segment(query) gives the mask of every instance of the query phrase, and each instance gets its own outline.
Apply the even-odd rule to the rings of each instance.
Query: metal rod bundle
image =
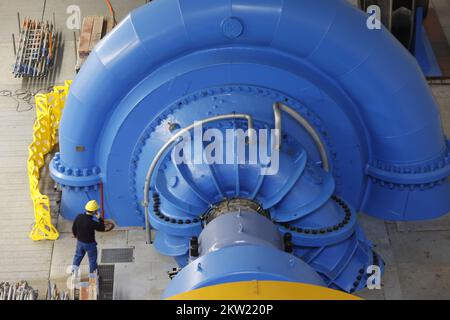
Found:
[[[60,291],[57,287],[55,283],[52,284],[49,280],[48,285],[48,286],[46,298],[48,300],[70,300],[69,295],[69,293],[65,291]]]
[[[21,25],[19,39],[16,52],[16,59],[13,70],[14,77],[41,77],[47,75],[54,62],[55,44],[56,43],[55,28],[53,23],[33,20],[27,17]]]
[[[21,281],[14,284],[7,282],[0,282],[0,300],[37,300],[38,292],[28,285],[27,281]]]

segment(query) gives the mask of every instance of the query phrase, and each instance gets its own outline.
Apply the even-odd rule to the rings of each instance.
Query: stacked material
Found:
[[[79,43],[78,50],[77,62],[76,71],[78,72],[83,64],[86,60],[89,55],[100,40],[113,29],[115,23],[113,19],[109,19],[102,16],[86,16],[83,21]]]
[[[39,77],[46,76],[54,62],[56,43],[55,29],[54,24],[48,22],[32,20],[27,17],[23,22],[19,37],[18,48],[16,54],[16,60],[13,69],[13,73],[15,77]]]
[[[52,284],[49,280],[47,294],[46,299],[49,300],[70,300],[69,297],[69,293],[65,291],[60,291],[57,287],[55,283]]]
[[[27,281],[21,281],[14,284],[7,282],[0,282],[0,300],[36,300],[38,296],[38,292],[28,285]]]

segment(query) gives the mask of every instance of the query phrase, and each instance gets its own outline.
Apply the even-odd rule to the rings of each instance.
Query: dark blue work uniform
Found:
[[[105,227],[103,219],[100,218],[98,222],[93,219],[95,218],[91,215],[85,214],[79,214],[73,223],[72,229],[73,235],[77,238],[77,242],[76,251],[73,261],[73,265],[79,267],[86,253],[88,254],[89,261],[89,265],[90,273],[93,273],[97,268],[97,244],[95,238],[95,231],[105,231]]]

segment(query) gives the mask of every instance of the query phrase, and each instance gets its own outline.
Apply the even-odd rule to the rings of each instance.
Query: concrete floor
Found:
[[[0,96],[0,204],[0,281],[15,281],[26,279],[36,288],[40,290],[41,297],[45,294],[48,278],[56,282],[61,289],[65,289],[66,269],[72,258],[75,242],[70,232],[70,223],[60,218],[55,220],[62,237],[58,241],[33,243],[27,237],[34,219],[28,191],[28,182],[26,172],[27,146],[31,141],[32,125],[35,118],[34,111],[16,113],[16,102],[10,98]],[[359,295],[368,299],[450,299],[450,215],[435,221],[415,223],[386,223],[361,214],[360,221],[368,237],[376,245],[376,249],[387,262],[382,291],[363,291]],[[142,229],[118,230],[98,236],[99,249],[134,247],[134,262],[115,264],[115,299],[158,299],[169,280],[165,272],[175,266],[172,260],[156,253],[152,247],[146,245]],[[10,34],[17,31],[16,11],[20,11],[22,16],[41,17],[43,1],[29,0],[16,0],[12,2],[0,0],[0,8],[0,90],[28,88],[34,90],[62,83],[65,79],[74,79],[75,51],[73,32],[63,29],[63,53],[60,60],[61,65],[50,82],[27,83],[13,78],[11,74],[11,66],[14,58]],[[67,6],[74,4],[80,5],[83,15],[107,14],[107,10],[102,0],[47,0],[46,16],[50,18],[55,11],[58,26],[64,26]],[[450,137],[450,86],[433,86],[432,90],[441,108],[446,133]],[[450,0],[432,0],[432,4],[436,8],[447,36],[450,42]],[[119,21],[133,8],[143,4],[145,0],[112,0]],[[44,182],[44,189],[53,196],[50,180]],[[86,273],[86,261],[82,269]],[[28,107],[22,103],[21,109]]]

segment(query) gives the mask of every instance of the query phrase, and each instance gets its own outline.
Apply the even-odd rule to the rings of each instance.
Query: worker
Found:
[[[77,239],[76,252],[73,261],[73,266],[78,269],[86,253],[88,254],[89,262],[89,273],[95,273],[98,267],[97,262],[97,245],[95,237],[95,231],[105,231],[104,221],[98,212],[99,208],[97,201],[93,200],[87,203],[85,207],[85,213],[78,215],[73,223],[72,230],[73,234]],[[98,222],[94,220],[94,216],[97,218]]]

